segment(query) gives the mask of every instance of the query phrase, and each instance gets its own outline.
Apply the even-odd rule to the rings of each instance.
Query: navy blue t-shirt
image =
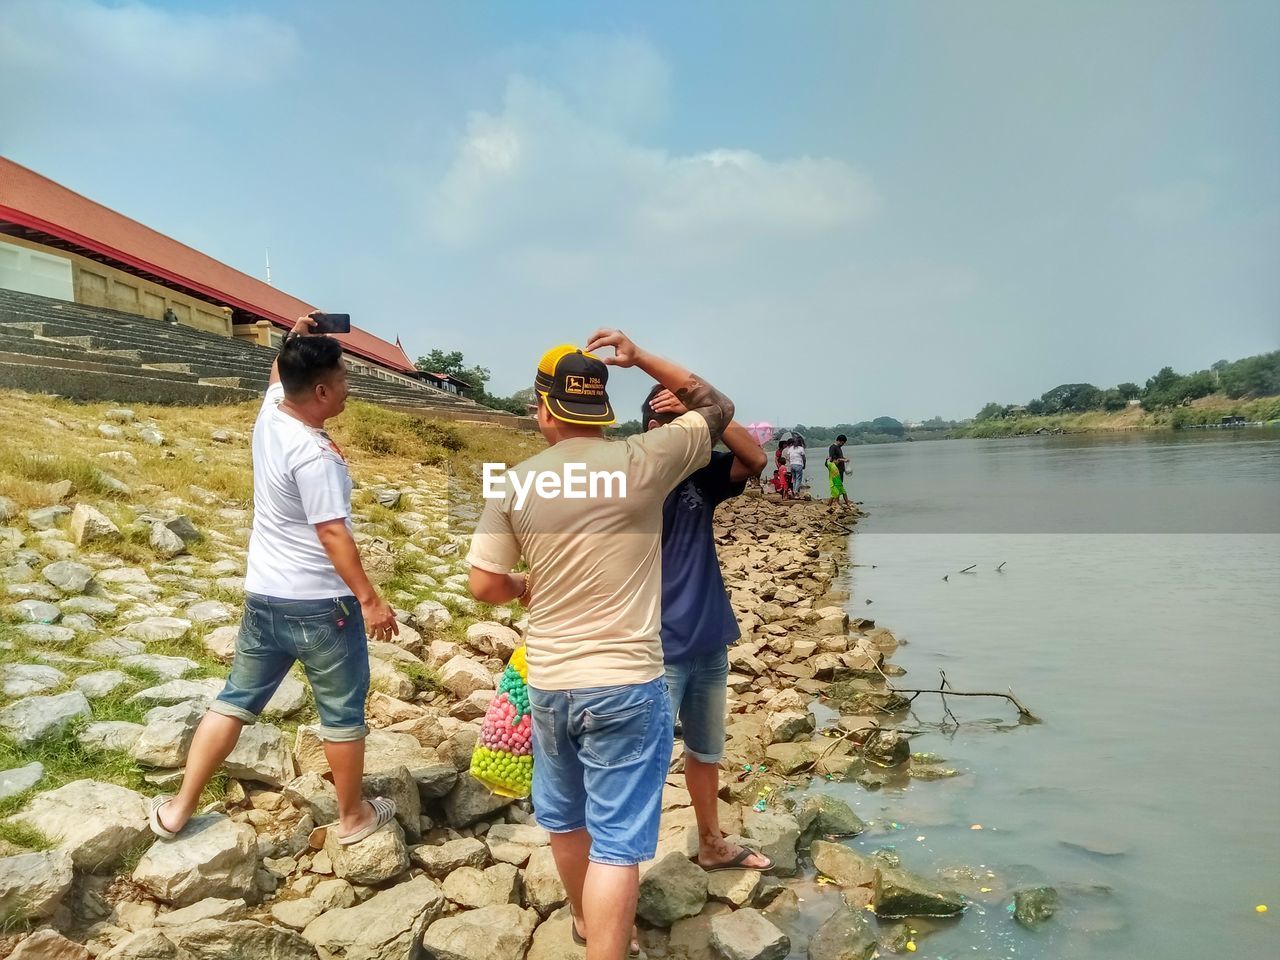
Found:
[[[709,464],[687,477],[667,497],[663,507],[662,561],[662,645],[666,662],[679,662],[712,653],[738,639],[740,631],[724,586],[712,530],[714,509],[720,503],[745,491],[745,481],[734,482],[729,479],[734,457],[732,453],[713,450]]]

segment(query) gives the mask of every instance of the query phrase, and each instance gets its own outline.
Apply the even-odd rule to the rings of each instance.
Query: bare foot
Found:
[[[731,862],[739,856],[746,848],[729,842],[723,837],[717,838],[704,838],[700,846],[697,860],[700,866],[708,868]],[[753,851],[737,866],[742,869],[765,870],[772,866],[772,862],[761,854]]]
[[[338,836],[344,838],[353,835],[376,821],[378,812],[368,800],[363,800],[361,809],[367,811],[368,815],[348,825],[344,825],[340,820]]]

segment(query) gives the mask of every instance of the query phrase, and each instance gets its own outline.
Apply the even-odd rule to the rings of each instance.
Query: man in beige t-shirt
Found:
[[[487,471],[487,502],[468,555],[472,593],[481,601],[500,604],[519,597],[531,611],[526,643],[535,755],[533,797],[536,820],[551,833],[553,853],[573,911],[575,938],[586,941],[588,960],[618,960],[625,955],[636,904],[639,864],[655,855],[662,791],[673,742],[673,724],[665,684],[661,638],[661,523],[664,498],[684,477],[708,462],[712,447],[734,415],[729,399],[678,365],[641,350],[619,331],[599,330],[582,350],[566,344],[545,353],[536,376],[539,427],[550,447],[498,478]],[[614,442],[604,438],[603,426],[615,421],[606,392],[608,366],[638,367],[677,395],[689,410],[666,428]],[[591,352],[613,346],[616,355],[600,360]],[[529,573],[511,573],[522,558]]]

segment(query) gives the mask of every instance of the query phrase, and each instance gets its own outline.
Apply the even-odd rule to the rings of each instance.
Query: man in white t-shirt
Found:
[[[396,806],[386,798],[362,799],[365,726],[364,705],[370,683],[366,631],[378,641],[398,633],[393,611],[379,596],[364,571],[352,533],[350,517],[351,481],[344,455],[324,429],[327,420],[343,412],[348,391],[341,345],[331,337],[309,335],[315,319],[303,316],[284,338],[253,433],[254,513],[245,584],[246,600],[232,667],[225,686],[198,727],[188,754],[184,778],[178,795],[153,799],[150,817],[152,831],[166,840],[177,836],[193,814],[205,785],[236,745],[244,723],[254,723],[295,661],[301,661],[310,682],[338,801],[337,833],[341,844],[357,843],[394,818]]]
[[[798,498],[803,480],[807,459],[802,438],[797,437],[787,449],[786,454],[789,474],[791,478],[791,488],[793,496]]]

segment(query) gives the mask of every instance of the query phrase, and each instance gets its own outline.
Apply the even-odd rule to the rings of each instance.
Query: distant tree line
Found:
[[[463,381],[469,386],[464,392],[466,397],[484,406],[520,415],[526,415],[530,404],[535,402],[533,387],[524,388],[508,397],[491,394],[486,389],[491,376],[490,369],[478,365],[468,366],[461,352],[433,349],[430,353],[417,359],[415,365],[419,371],[450,375]]]
[[[974,416],[977,422],[1020,416],[1122,410],[1136,399],[1147,412],[1184,405],[1201,397],[1222,392],[1232,399],[1280,395],[1280,350],[1232,362],[1221,359],[1209,369],[1181,375],[1167,365],[1141,385],[1129,382],[1105,389],[1086,383],[1061,384],[1022,405],[987,404]]]

